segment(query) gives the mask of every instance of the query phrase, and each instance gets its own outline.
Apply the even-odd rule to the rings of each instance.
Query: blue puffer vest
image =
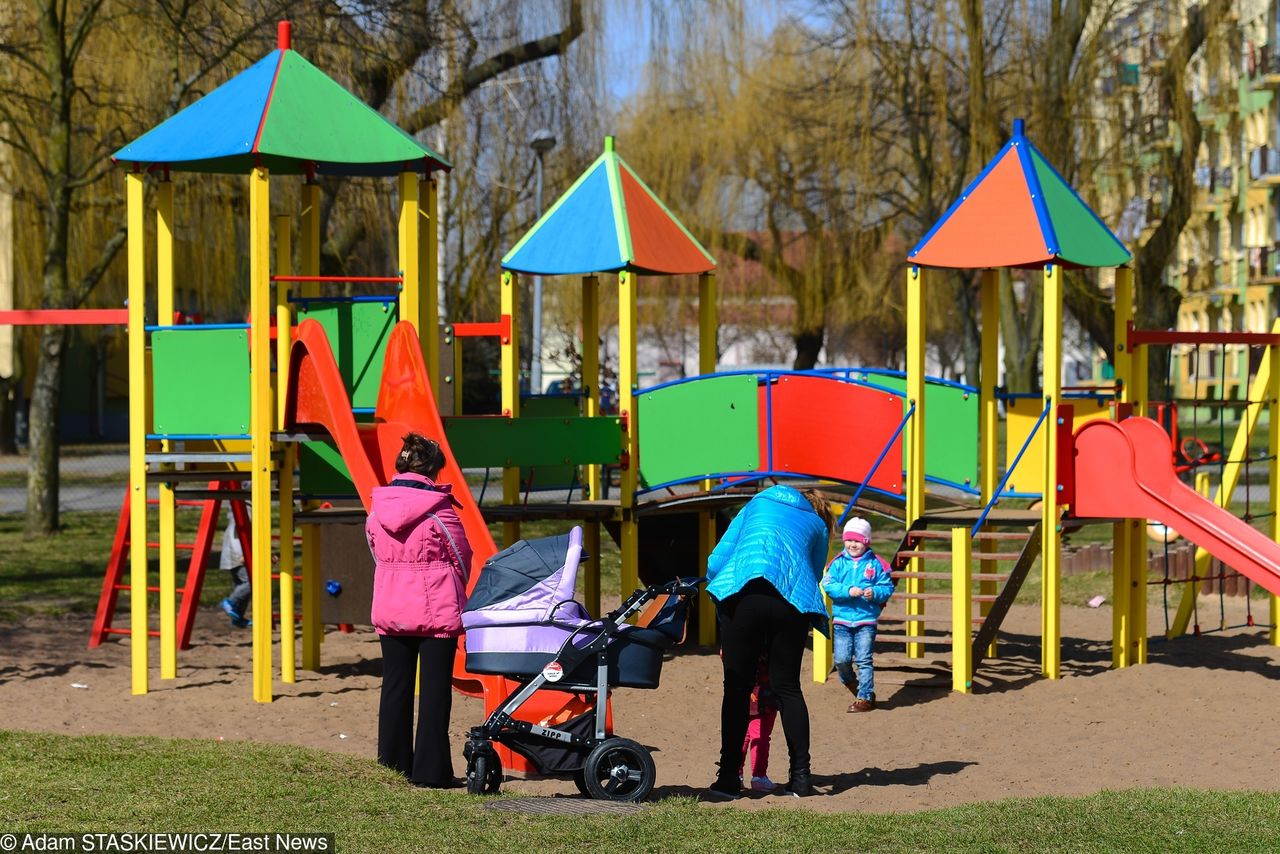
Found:
[[[796,609],[811,617],[814,627],[824,634],[829,634],[828,616],[819,585],[828,553],[829,532],[804,496],[792,487],[776,485],[756,495],[736,516],[708,559],[708,592],[718,604],[739,591],[750,581],[758,578],[766,580]]]

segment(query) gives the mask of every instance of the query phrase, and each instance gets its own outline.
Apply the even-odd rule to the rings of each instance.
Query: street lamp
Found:
[[[542,277],[536,274],[533,278],[533,291],[530,380],[531,393],[542,394]],[[554,135],[547,129],[542,129],[535,132],[528,143],[537,156],[536,181],[536,202],[537,216],[541,217],[543,210],[543,172],[545,155],[555,147],[557,141]]]

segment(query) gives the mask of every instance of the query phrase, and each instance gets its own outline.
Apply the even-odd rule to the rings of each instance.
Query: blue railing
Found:
[[[250,323],[216,323],[212,324],[192,324],[170,325],[144,325],[144,332],[170,331],[179,331],[184,332],[218,330],[229,330],[250,329]]]
[[[980,530],[990,512],[997,503],[1007,483],[1020,462],[1033,439],[1052,408],[1052,398],[1046,398],[1046,403],[1038,419],[1022,445],[1013,462],[1005,473],[991,498],[986,505],[972,529],[972,534],[976,535]]]

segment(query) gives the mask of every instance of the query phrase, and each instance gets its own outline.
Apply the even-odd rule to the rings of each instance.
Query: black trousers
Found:
[[[451,677],[458,639],[381,635],[384,670],[379,709],[378,734],[378,762],[403,774],[415,784],[435,787],[451,785],[453,780],[452,758],[449,740],[449,725],[452,697]],[[421,663],[416,740],[414,736],[413,713],[415,677],[419,660]]]
[[[807,707],[800,686],[802,656],[811,624],[809,619],[790,604],[767,582],[757,578],[720,605],[720,622],[724,678],[721,717],[722,742],[719,774],[725,778],[735,777],[742,764],[742,750],[749,722],[750,694],[756,682],[761,655],[767,655],[770,687],[776,698],[789,753],[791,772],[808,772],[810,764],[810,725]]]

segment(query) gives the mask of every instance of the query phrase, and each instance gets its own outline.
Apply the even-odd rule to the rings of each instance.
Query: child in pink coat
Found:
[[[374,489],[365,533],[376,565],[371,620],[380,637],[384,666],[378,725],[378,762],[403,774],[419,787],[446,787],[454,785],[448,730],[451,707],[451,678],[472,555],[448,484],[434,483],[446,460],[437,442],[410,432],[396,461],[397,475],[388,486]],[[420,679],[416,740],[413,723],[413,691],[420,664]]]

